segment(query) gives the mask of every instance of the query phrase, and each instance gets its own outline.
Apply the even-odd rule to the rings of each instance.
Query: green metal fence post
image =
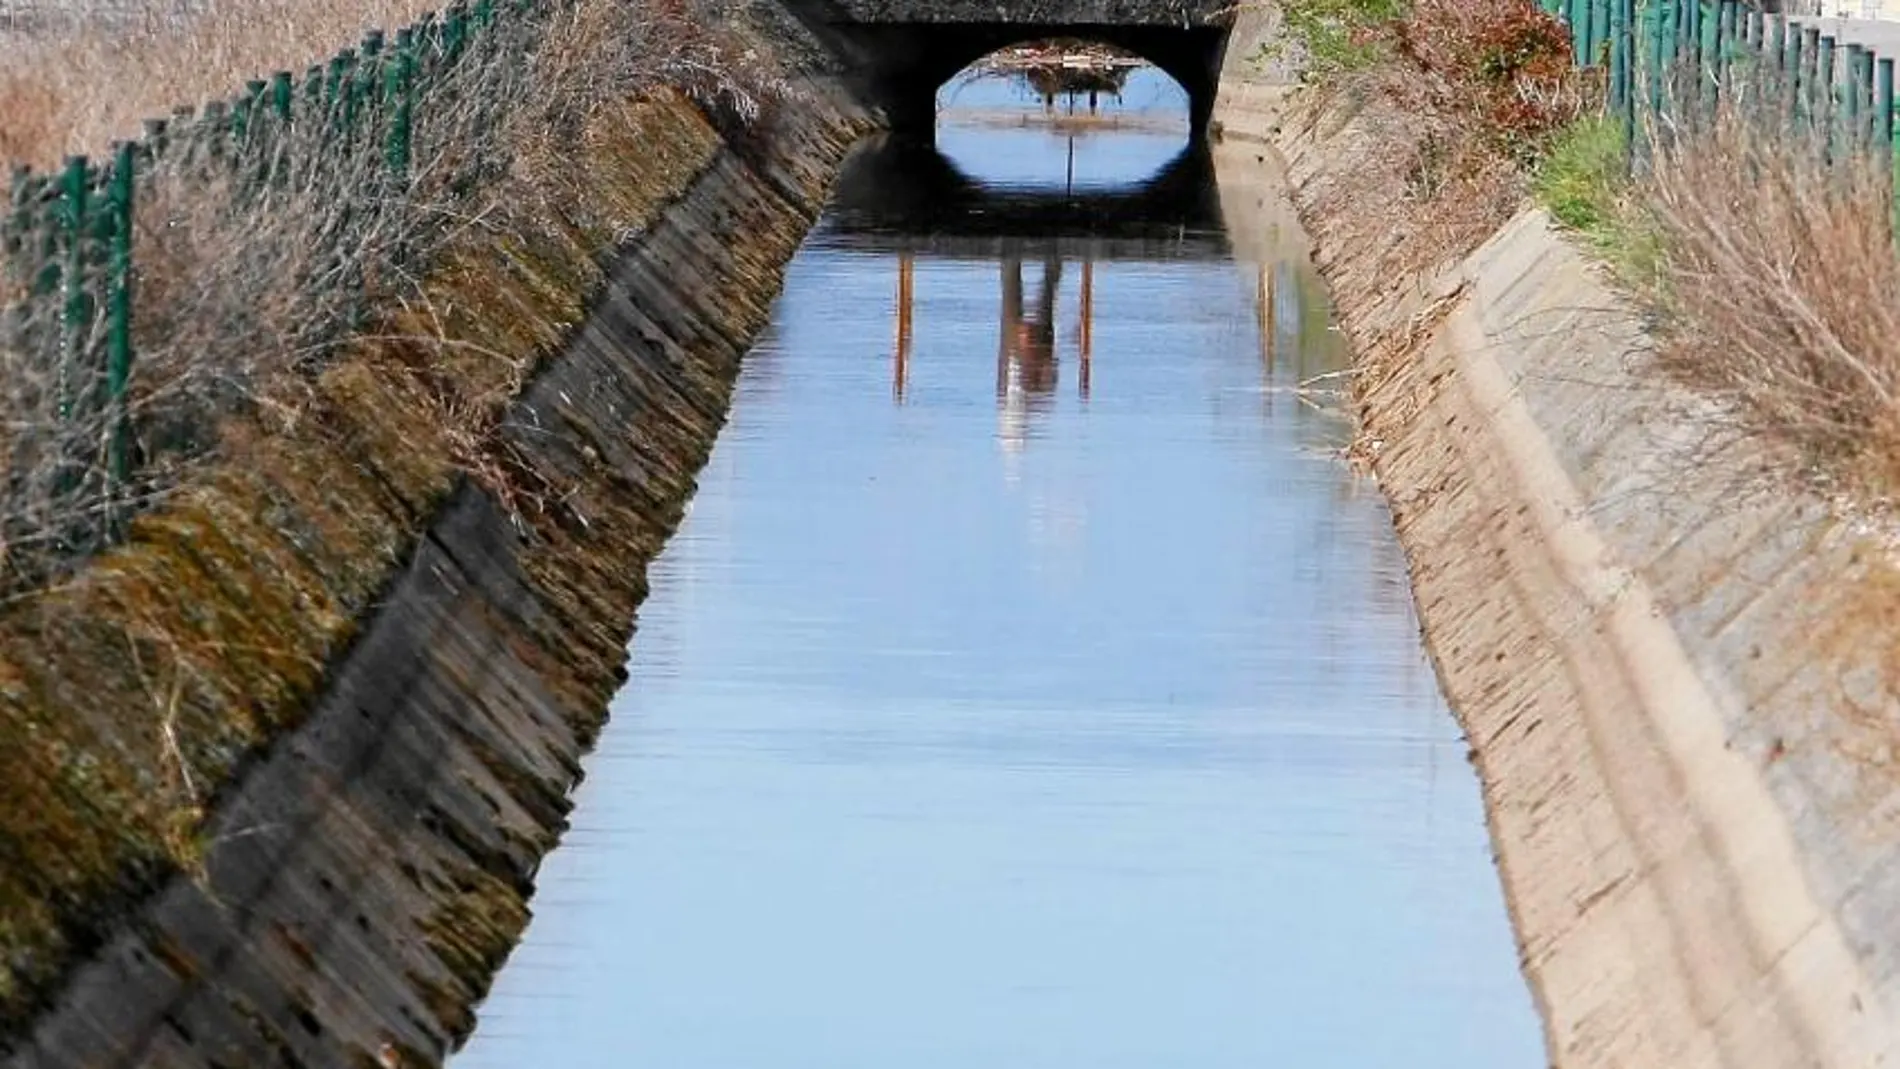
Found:
[[[1836,39],[1830,35],[1822,35],[1819,41],[1814,82],[1813,114],[1825,158],[1832,159],[1834,129],[1837,124],[1835,89],[1838,77],[1835,59]]]
[[[356,59],[354,50],[346,48],[331,60],[332,99],[331,103],[336,130],[343,142],[347,145],[353,137],[356,114],[356,80],[355,69]]]
[[[108,407],[108,477],[114,490],[123,486],[129,477],[130,415],[127,394],[132,366],[133,254],[135,195],[135,155],[133,145],[123,142],[116,146],[108,196],[108,210],[112,219],[111,242],[106,281],[107,307],[107,349],[106,400]],[[116,524],[116,516],[108,521]]]
[[[1645,49],[1648,66],[1647,76],[1650,120],[1658,119],[1663,114],[1667,49],[1664,15],[1660,0],[1647,0],[1642,10],[1645,38]]]
[[[270,97],[272,110],[278,121],[287,125],[292,117],[294,96],[293,75],[288,70],[281,70],[273,73],[270,86]]]
[[[1877,60],[1877,67],[1873,127],[1875,143],[1883,161],[1883,165],[1891,166],[1893,160],[1894,60],[1883,57]]]
[[[342,74],[340,117],[341,130],[347,144],[353,145],[357,138],[363,107],[361,60],[354,50],[345,50],[343,54],[344,62]]]
[[[60,340],[55,389],[58,414],[63,421],[73,416],[75,396],[74,378],[87,326],[88,298],[85,290],[86,226],[88,219],[88,196],[91,180],[89,164],[84,156],[67,157],[61,173],[58,217],[59,247],[62,257],[60,280],[62,307]]]
[[[1864,53],[1861,66],[1857,95],[1860,101],[1860,117],[1858,129],[1862,150],[1870,150],[1874,142],[1875,109],[1877,105],[1877,56],[1870,50]]]
[[[288,70],[279,70],[272,73],[266,93],[271,121],[259,124],[265,131],[260,147],[261,169],[269,182],[280,186],[287,181],[290,161],[287,154],[291,151],[290,136],[295,98],[293,75]]]
[[[1609,38],[1610,44],[1611,99],[1613,108],[1620,117],[1629,109],[1631,94],[1629,79],[1630,57],[1628,16],[1624,0],[1611,0]]]
[[[1857,111],[1856,134],[1858,147],[1863,151],[1871,150],[1874,138],[1874,112],[1876,104],[1876,55],[1870,50],[1863,50],[1856,72],[1855,94]]]
[[[1678,0],[1682,5],[1685,14],[1684,21],[1685,44],[1694,76],[1699,85],[1703,75],[1703,64],[1705,57],[1702,39],[1703,31],[1703,17],[1702,0]]]
[[[1714,114],[1719,108],[1728,76],[1733,27],[1734,0],[1717,0],[1709,29],[1710,45],[1707,65],[1710,74],[1707,79],[1706,106],[1710,114]]]
[[[1861,125],[1864,113],[1861,103],[1861,67],[1866,56],[1865,47],[1857,43],[1849,43],[1847,47],[1846,78],[1841,106],[1844,113],[1843,124],[1849,146],[1857,150],[1864,146]]]
[[[1589,63],[1593,66],[1604,63],[1605,59],[1604,53],[1606,46],[1613,51],[1614,45],[1612,33],[1613,9],[1615,0],[1591,0],[1589,22]]]
[[[1883,57],[1876,60],[1873,126],[1874,143],[1873,147],[1881,172],[1886,175],[1884,189],[1889,199],[1888,221],[1890,230],[1890,238],[1900,230],[1896,223],[1896,211],[1900,209],[1900,197],[1896,197],[1894,188],[1895,166],[1894,141],[1894,60]]]
[[[443,41],[446,65],[452,66],[460,58],[467,35],[467,9],[459,0],[448,8],[445,14],[444,37]]]
[[[366,33],[359,47],[356,71],[358,81],[356,103],[358,116],[366,112],[380,118],[382,93],[385,36],[381,30],[371,30]],[[365,143],[374,144],[373,136]]]
[[[1625,174],[1633,173],[1637,149],[1636,104],[1636,53],[1635,0],[1615,0],[1613,12],[1613,64],[1619,102],[1619,113],[1623,137]]]
[[[398,32],[394,56],[385,65],[385,104],[391,116],[386,153],[387,162],[393,191],[402,192],[407,190],[411,145],[410,141],[412,110],[411,88],[413,83],[414,55],[414,38],[411,29],[405,28]]]
[[[1796,36],[1799,51],[1797,55],[1797,100],[1796,111],[1798,119],[1807,126],[1809,133],[1813,132],[1817,124],[1814,108],[1815,84],[1819,68],[1820,36],[1819,29],[1804,25]]]
[[[1672,113],[1679,113],[1685,98],[1694,86],[1690,71],[1693,60],[1689,45],[1689,27],[1690,23],[1689,4],[1686,0],[1671,0],[1668,41],[1668,67],[1670,100],[1666,104]]]

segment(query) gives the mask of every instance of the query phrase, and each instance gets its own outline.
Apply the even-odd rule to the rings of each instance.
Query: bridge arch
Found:
[[[1192,128],[1196,135],[1205,131],[1211,113],[1227,36],[1226,27],[1210,25],[1158,25],[1004,22],[891,23],[843,26],[856,63],[849,79],[863,98],[884,110],[894,130],[918,138],[934,138],[937,92],[958,73],[984,57],[1008,47],[1055,38],[1073,38],[1105,44],[1133,54],[1167,73],[1188,95]]]

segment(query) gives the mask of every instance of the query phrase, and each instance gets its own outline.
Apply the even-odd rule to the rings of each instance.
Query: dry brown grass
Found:
[[[720,21],[664,4],[632,14],[621,0],[574,0],[498,33],[417,111],[412,185],[391,189],[379,140],[312,153],[304,130],[285,131],[270,179],[247,177],[181,143],[141,172],[132,404],[140,475],[117,499],[100,493],[101,419],[59,417],[50,387],[48,300],[6,291],[0,333],[1,582],[11,599],[0,603],[0,995],[0,1040],[26,1019],[108,920],[165,875],[193,868],[204,809],[254,753],[301,716],[337,654],[458,475],[470,474],[533,519],[543,499],[568,491],[518,463],[500,423],[507,404],[583,315],[615,244],[646,226],[714,156],[719,135],[770,111],[786,87],[770,51],[695,28]],[[107,505],[123,509],[124,539],[108,547],[96,519]]]
[[[1667,370],[1729,402],[1750,429],[1799,447],[1814,477],[1861,495],[1890,499],[1900,487],[1900,265],[1889,223],[1892,211],[1891,176],[1876,153],[1840,150],[1832,163],[1814,135],[1783,123],[1772,100],[1762,108],[1759,91],[1737,84],[1714,122],[1679,131],[1652,131],[1657,148],[1651,169],[1627,200],[1623,235],[1646,246],[1643,275],[1634,279],[1664,324],[1661,359]]]
[[[455,303],[420,283],[446,249],[493,241],[504,259],[523,247],[584,247],[590,256],[616,236],[604,228],[625,188],[580,165],[578,152],[627,101],[663,85],[681,87],[731,129],[749,123],[785,91],[767,58],[706,33],[682,5],[658,4],[633,19],[625,5],[591,0],[541,6],[539,15],[503,18],[415,107],[411,183],[392,189],[375,128],[349,145],[333,141],[326,122],[293,122],[266,156],[239,167],[213,158],[180,130],[170,151],[140,170],[135,252],[135,358],[129,403],[137,470],[128,486],[107,480],[112,415],[97,402],[62,416],[62,398],[102,392],[103,335],[98,323],[77,344],[80,360],[61,362],[60,294],[27,297],[22,276],[12,275],[0,328],[0,595],[30,594],[102,547],[125,519],[189,481],[191,470],[216,454],[223,419],[256,413],[285,428],[303,418],[313,377],[364,334],[407,345],[414,363],[459,386],[453,396],[436,387],[445,428],[472,443],[463,452],[471,470],[483,470],[474,443],[530,369],[521,360],[552,343],[546,332],[485,353],[447,340]],[[588,292],[591,278],[562,278],[557,288],[573,296]]]
[[[41,19],[41,28],[0,37],[0,160],[50,167],[66,154],[98,154],[113,140],[138,136],[143,118],[167,116],[175,107],[229,97],[251,79],[282,69],[298,72],[357,42],[368,28],[404,26],[439,4],[428,0],[327,0],[322,4],[285,0],[200,0],[187,6],[165,0],[141,0],[133,4],[74,0]]]

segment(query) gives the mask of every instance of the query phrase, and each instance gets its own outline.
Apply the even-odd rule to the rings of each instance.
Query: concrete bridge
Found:
[[[956,73],[987,54],[1012,45],[1054,37],[1080,38],[1125,49],[1164,70],[1187,91],[1195,132],[1203,131],[1211,114],[1233,8],[1231,0],[799,0],[791,0],[789,5],[805,24],[829,44],[845,66],[845,79],[866,101],[883,109],[895,131],[927,137],[934,128],[936,91]]]

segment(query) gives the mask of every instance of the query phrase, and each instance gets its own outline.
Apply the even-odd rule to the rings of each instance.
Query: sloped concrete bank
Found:
[[[1376,242],[1346,240],[1348,216],[1393,210],[1338,193],[1379,136],[1350,107],[1255,83],[1216,112],[1226,134],[1276,146],[1358,361],[1355,383],[1363,436],[1408,556],[1419,612],[1440,680],[1468,735],[1525,970],[1544,1018],[1551,1064],[1563,1067],[1874,1066],[1900,1061],[1900,780],[1896,747],[1900,577],[1890,543],[1774,477],[1789,463],[1734,431],[1722,412],[1649,369],[1640,318],[1538,210],[1526,210],[1470,256],[1415,277],[1389,277]]]
[[[320,698],[218,801],[202,829],[203,863],[146,898],[64,981],[50,1005],[4,1049],[7,1067],[436,1066],[473,1025],[472,1009],[527,921],[526,901],[539,860],[558,838],[584,753],[600,727],[645,585],[645,568],[679,518],[723,417],[740,360],[766,316],[784,265],[816,215],[844,151],[869,121],[832,87],[814,82],[787,113],[738,142],[721,140],[682,97],[661,105],[685,139],[714,146],[675,181],[669,205],[624,245],[591,313],[512,405],[502,430],[511,486],[537,502],[533,531],[484,484],[463,480],[437,512],[341,657],[326,670]]]

